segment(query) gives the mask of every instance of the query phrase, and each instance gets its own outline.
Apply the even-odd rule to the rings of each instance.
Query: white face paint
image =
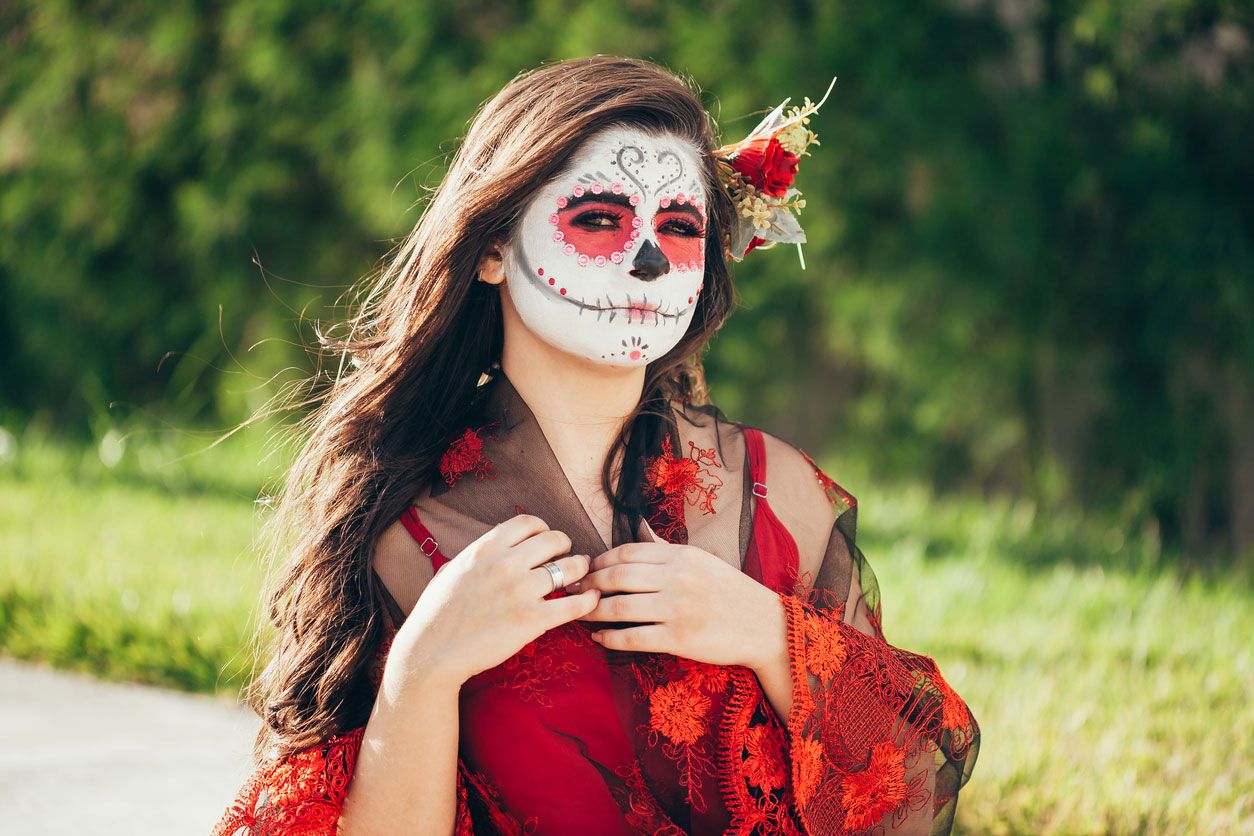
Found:
[[[692,142],[670,133],[655,137],[629,126],[611,126],[587,138],[560,175],[543,187],[524,212],[506,252],[505,271],[509,296],[525,325],[551,345],[596,362],[628,366],[643,365],[664,355],[685,335],[703,283],[706,221],[706,195],[698,149]]]

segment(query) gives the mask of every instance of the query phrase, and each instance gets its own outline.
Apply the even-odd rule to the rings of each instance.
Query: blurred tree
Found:
[[[238,420],[272,391],[264,380],[289,364],[306,369],[297,315],[334,316],[339,291],[369,270],[410,223],[476,107],[519,71],[549,60],[599,52],[649,57],[697,79],[728,140],[738,138],[783,95],[818,95],[833,73],[842,79],[814,125],[824,145],[803,167],[807,271],[784,249],[751,257],[737,274],[744,305],[716,340],[707,364],[721,403],[734,415],[766,424],[810,449],[862,457],[886,476],[922,475],[944,486],[1027,492],[1039,501],[1099,504],[1196,551],[1254,546],[1254,162],[1254,16],[1247,4],[1206,0],[921,0],[661,3],[657,2],[327,2],[314,7],[287,0],[134,4],[51,0],[0,5],[0,323],[12,337],[0,380],[0,411],[44,417],[70,430],[98,421],[109,401],[216,420]]]

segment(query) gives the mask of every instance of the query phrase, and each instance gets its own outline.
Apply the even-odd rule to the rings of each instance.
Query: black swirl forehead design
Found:
[[[609,164],[612,170],[635,186],[645,199],[651,199],[669,196],[677,191],[676,184],[684,184],[677,190],[692,195],[702,189],[699,177],[690,171],[684,156],[669,148],[652,150],[634,142],[624,141],[613,152]],[[577,182],[585,184],[610,182],[618,178],[607,176],[601,168],[578,175]]]

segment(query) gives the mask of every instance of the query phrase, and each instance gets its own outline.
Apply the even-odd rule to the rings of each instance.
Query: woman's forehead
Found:
[[[607,187],[619,182],[627,192],[663,196],[679,192],[691,195],[704,193],[701,154],[693,140],[670,131],[651,133],[633,126],[610,125],[592,134],[580,144],[561,173],[552,181],[555,188],[568,188],[581,183],[589,186],[598,182]]]

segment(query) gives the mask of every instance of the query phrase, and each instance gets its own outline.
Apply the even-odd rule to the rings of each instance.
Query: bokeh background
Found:
[[[1254,828],[1254,8],[1221,0],[853,0],[754,2],[297,2],[290,0],[143,3],[22,1],[0,4],[0,294],[0,654],[188,690],[235,693],[248,676],[261,570],[252,542],[262,518],[255,504],[284,472],[281,427],[262,421],[227,437],[281,388],[311,373],[315,323],[343,316],[343,296],[414,223],[476,108],[521,70],[562,58],[605,52],[650,58],[696,81],[727,142],[741,138],[771,105],[836,88],[812,124],[822,143],[802,165],[806,270],[791,247],[755,253],[736,270],[741,304],[705,358],[716,403],[804,448],[860,500],[863,546],[881,581],[889,641],[934,656],[983,725],[985,748],[959,808],[959,828],[970,833],[1224,833]]]

